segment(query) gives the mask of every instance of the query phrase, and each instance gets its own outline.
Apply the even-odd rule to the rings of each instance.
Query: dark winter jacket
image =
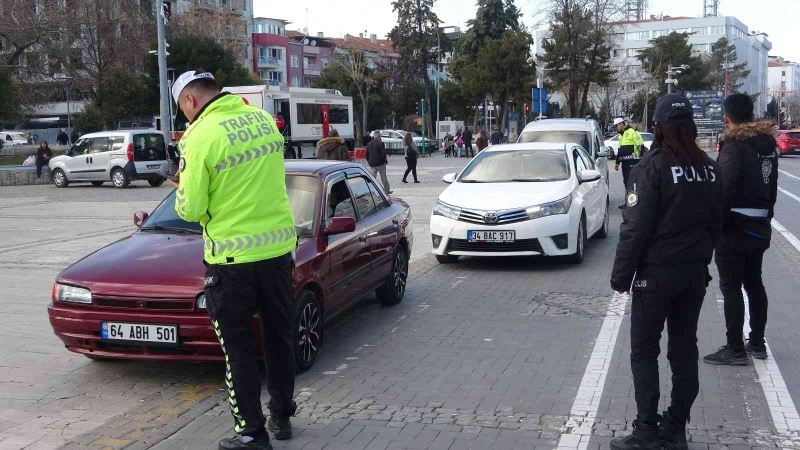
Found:
[[[775,150],[776,142],[773,136],[774,130],[772,122],[750,122],[727,129],[722,140],[718,162],[721,170],[725,239],[738,237],[764,240],[768,242],[771,236],[771,221],[777,196],[778,156]]]
[[[350,160],[347,146],[342,138],[338,137],[329,137],[320,140],[317,144],[317,159],[324,160],[331,160],[348,161]]]
[[[40,147],[37,149],[36,156],[35,160],[37,165],[41,165],[42,166],[47,165],[49,161],[52,156],[52,152],[49,147],[44,149]]]
[[[463,131],[462,138],[464,142],[465,145],[470,145],[472,144],[473,136],[472,132],[468,129],[467,129]]]
[[[486,133],[480,133],[476,141],[476,143],[478,151],[482,151],[483,150],[489,146],[489,138],[484,134]]]
[[[374,139],[369,142],[366,148],[367,157],[367,161],[370,167],[377,167],[388,163],[385,145],[381,139]]]
[[[635,273],[642,265],[667,265],[696,262],[709,264],[716,244],[719,240],[722,223],[721,182],[717,163],[707,157],[702,165],[695,167],[683,165],[676,162],[662,149],[654,149],[646,154],[632,169],[629,182],[619,241],[611,279],[611,287],[618,292],[629,291]]]
[[[499,131],[496,130],[491,133],[490,139],[491,145],[497,145],[501,144],[503,136]]]

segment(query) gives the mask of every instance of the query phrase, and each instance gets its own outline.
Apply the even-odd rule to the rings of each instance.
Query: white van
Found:
[[[0,138],[3,142],[2,145],[8,146],[12,146],[27,145],[31,142],[28,135],[22,132],[8,131],[0,131]]]
[[[98,187],[109,180],[118,188],[126,188],[132,180],[147,180],[152,187],[158,187],[165,181],[164,174],[169,168],[163,135],[157,130],[131,130],[127,131],[112,131],[93,133],[82,136],[72,146],[66,154],[52,158],[49,163],[55,186],[66,187],[72,182],[89,182]]]
[[[274,116],[279,116],[285,121],[284,134],[286,142],[286,158],[295,158],[295,146],[308,145],[314,146],[323,136],[323,119],[326,115],[330,127],[335,128],[351,149],[354,144],[353,97],[343,96],[339,90],[328,89],[284,87],[256,85],[250,86],[226,87],[221,90],[240,96],[250,104],[258,106]]]

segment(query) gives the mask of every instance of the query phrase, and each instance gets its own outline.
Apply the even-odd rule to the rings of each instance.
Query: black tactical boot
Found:
[[[292,438],[292,426],[289,417],[281,417],[271,416],[268,422],[267,428],[273,433],[276,440],[287,440]]]
[[[657,424],[644,423],[634,419],[633,426],[633,431],[629,436],[614,438],[610,443],[610,448],[617,450],[661,450],[661,445],[658,438],[659,428]]]
[[[686,436],[686,421],[674,417],[669,410],[664,412],[659,433],[659,440],[664,449],[671,450],[683,450],[688,449],[688,446]]]
[[[262,435],[254,438],[252,437],[237,435],[231,438],[222,439],[218,446],[219,450],[272,450],[273,448],[270,443],[268,435],[265,433]]]

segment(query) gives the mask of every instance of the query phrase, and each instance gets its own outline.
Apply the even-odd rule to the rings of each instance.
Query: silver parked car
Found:
[[[157,130],[132,130],[128,131],[112,131],[93,133],[82,136],[72,146],[66,154],[52,158],[49,163],[55,186],[66,187],[72,182],[89,182],[98,187],[109,180],[118,188],[126,188],[132,180],[147,180],[151,186],[158,187],[165,181],[163,174],[170,169],[163,135]]]

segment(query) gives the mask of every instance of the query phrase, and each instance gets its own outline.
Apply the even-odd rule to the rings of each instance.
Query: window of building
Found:
[[[691,28],[691,33],[695,34],[696,35],[705,35],[706,33],[706,27],[695,27]]]
[[[669,34],[668,30],[654,30],[652,33],[652,37],[655,38],[656,38],[668,35]]]
[[[641,53],[642,49],[640,48],[631,48],[626,50],[626,56],[629,57],[635,57],[639,55]]]
[[[283,58],[283,49],[277,48],[270,48],[269,51],[269,56],[278,60],[282,60]]]
[[[635,32],[632,32],[626,33],[626,40],[648,40],[650,39],[650,35],[649,31],[639,31]]]
[[[692,52],[697,53],[704,53],[708,51],[708,44],[693,44],[692,47]]]
[[[305,57],[303,58],[304,62],[303,66],[307,69],[309,65],[309,58],[307,57]]]
[[[267,57],[267,49],[264,47],[259,47],[258,50],[258,54],[259,58],[263,59]]]
[[[279,71],[269,71],[267,74],[267,80],[275,82],[282,82],[283,78],[283,73]]]
[[[300,87],[300,77],[298,76],[293,76],[292,79],[292,86],[296,87]]]
[[[623,50],[619,49],[616,49],[612,50],[612,57],[617,58],[622,56],[623,54]]]
[[[299,66],[299,57],[296,55],[291,55],[290,62],[291,60],[291,67],[296,68],[300,67]]]

